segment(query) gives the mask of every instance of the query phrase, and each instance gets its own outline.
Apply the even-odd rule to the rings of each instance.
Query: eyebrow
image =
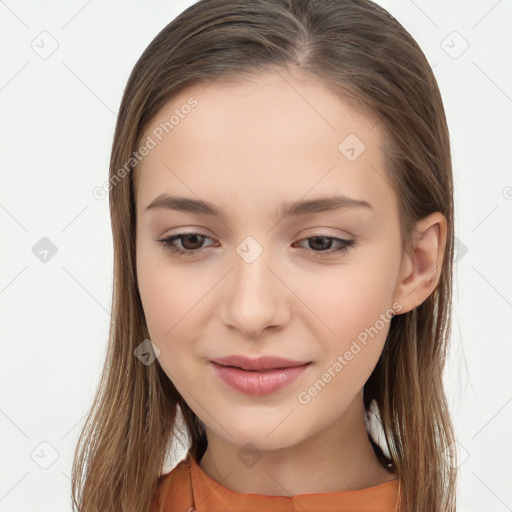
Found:
[[[277,217],[299,216],[317,213],[332,210],[355,208],[366,208],[374,211],[372,205],[366,201],[352,198],[343,195],[314,199],[285,202],[276,212]],[[198,214],[216,216],[225,220],[227,216],[223,209],[207,201],[179,196],[173,196],[166,194],[161,194],[152,201],[144,210],[149,211],[159,209],[166,209],[186,212],[193,214]]]

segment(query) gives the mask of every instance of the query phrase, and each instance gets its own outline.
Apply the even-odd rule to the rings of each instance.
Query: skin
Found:
[[[145,156],[135,169],[137,278],[151,341],[160,349],[158,362],[189,405],[207,427],[208,447],[199,464],[206,474],[234,492],[288,496],[307,493],[349,491],[378,485],[397,477],[382,468],[369,441],[364,424],[363,387],[380,357],[389,329],[388,321],[308,404],[298,402],[298,394],[309,389],[365,329],[374,326],[380,315],[394,308],[399,315],[421,304],[436,289],[446,240],[446,220],[438,211],[419,222],[413,237],[415,252],[409,256],[401,252],[397,196],[385,176],[380,127],[376,120],[310,78],[290,71],[260,75],[250,81],[193,86],[181,92],[156,115],[141,141],[193,95],[199,104]],[[233,354],[272,355],[314,362],[300,378],[273,394],[255,398],[227,387],[210,369],[207,360]],[[280,219],[273,216],[283,202],[329,196],[341,193],[370,203],[373,209],[342,209]],[[163,209],[144,210],[162,192],[210,201],[225,211],[227,219]],[[176,240],[173,245],[197,252],[191,257],[170,254],[158,240],[189,230],[208,237],[187,243],[187,237]],[[321,258],[322,247],[312,237],[324,235],[357,240],[354,247]],[[356,134],[367,148],[352,162],[337,147],[348,134]],[[254,238],[264,251],[250,264],[235,251],[248,235]],[[244,463],[240,456],[256,454],[257,463]],[[334,241],[326,250],[337,247]]]

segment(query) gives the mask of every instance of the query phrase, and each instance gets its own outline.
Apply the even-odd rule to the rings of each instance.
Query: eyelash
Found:
[[[174,240],[180,239],[186,236],[197,236],[205,238],[211,238],[197,232],[189,232],[187,233],[182,233],[165,238],[159,241],[167,251],[187,257],[192,257],[202,250],[201,249],[191,250],[183,250],[173,244]],[[317,251],[311,250],[316,256],[325,257],[337,252],[346,252],[355,245],[355,239],[350,240],[326,235],[316,235],[314,236],[305,238],[298,241],[308,240],[316,238],[326,238],[331,240],[340,242],[340,246],[334,249],[323,251]]]

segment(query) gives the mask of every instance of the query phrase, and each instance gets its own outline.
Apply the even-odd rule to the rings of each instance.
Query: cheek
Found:
[[[313,313],[315,318],[323,324],[324,338],[331,338],[345,341],[356,336],[366,328],[371,326],[390,308],[393,282],[389,273],[378,266],[366,265],[352,265],[334,270],[324,276],[316,276],[312,279],[302,276],[302,284],[297,294],[309,308]]]
[[[137,281],[148,329],[153,340],[161,341],[172,337],[175,331],[179,326],[180,319],[184,317],[193,304],[194,289],[192,285],[193,278],[188,277],[187,273],[177,267],[170,266],[166,258],[163,250],[156,250],[141,242],[137,254]]]
[[[148,266],[141,274],[139,280],[139,288],[145,317],[150,339],[159,348],[158,362],[169,378],[177,385],[182,379],[179,368],[190,367],[186,361],[193,346],[184,336],[182,328],[187,318],[184,303],[188,302],[181,294],[177,293],[176,280],[165,274],[156,266]]]
[[[197,272],[192,271],[192,266],[169,265],[161,256],[155,258],[154,254],[146,254],[142,248],[137,259],[137,268],[138,284],[140,295],[150,339],[160,349],[159,363],[168,375],[175,375],[179,378],[180,373],[183,369],[192,368],[195,356],[196,344],[194,340],[198,339],[198,332],[201,328],[198,318],[203,315],[206,302],[201,300],[207,294],[209,287],[205,282],[197,279]]]
[[[310,404],[313,409],[323,415],[326,422],[333,421],[340,410],[344,410],[365,385],[380,357],[389,331],[391,312],[387,310],[385,303],[386,294],[372,280],[370,284],[363,279],[358,282],[360,286],[351,293],[338,290],[330,294],[331,301],[326,300],[321,310],[326,315],[322,318],[330,330],[317,328],[317,340],[321,351],[319,364],[316,372],[312,379],[304,385],[298,398],[300,404]],[[325,411],[331,411],[327,415]]]
[[[389,329],[392,311],[390,307],[391,303],[394,272],[382,265],[384,253],[380,252],[381,258],[361,260],[360,264],[353,264],[334,270],[324,277],[303,281],[301,288],[300,295],[314,315],[305,315],[309,320],[309,329],[316,334],[322,358],[322,365],[319,369],[322,381],[336,382],[337,384],[327,386],[333,391],[339,389],[355,392],[363,386],[376,364],[384,346]],[[328,371],[329,375],[321,376]]]
[[[156,259],[154,253],[147,248],[143,243],[137,247],[137,282],[149,336],[151,340],[160,350],[159,361],[162,367],[166,370],[166,363],[169,359],[169,341],[175,336],[175,326],[179,320],[178,302],[176,291],[176,283],[171,280],[171,276]]]

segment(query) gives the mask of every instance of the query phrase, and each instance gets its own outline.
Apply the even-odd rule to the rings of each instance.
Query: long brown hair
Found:
[[[456,484],[455,439],[442,380],[451,321],[452,277],[454,233],[453,190],[449,135],[442,101],[435,77],[419,45],[394,17],[371,0],[200,0],[181,13],[156,36],[137,62],[127,82],[117,120],[110,162],[109,195],[114,255],[112,315],[106,359],[98,391],[76,448],[72,478],[73,510],[109,512],[149,510],[166,455],[174,438],[180,405],[190,442],[189,451],[199,458],[206,448],[205,426],[187,405],[157,362],[145,366],[134,354],[134,350],[149,337],[137,284],[135,242],[134,155],[151,120],[174,95],[189,85],[225,79],[234,80],[277,69],[297,68],[366,109],[378,119],[384,135],[387,174],[399,200],[403,250],[411,252],[411,234],[417,221],[436,211],[447,217],[447,239],[440,277],[436,288],[421,305],[392,319],[389,334],[381,356],[363,391],[366,408],[373,398],[377,400],[399,485],[401,512],[443,512],[455,510]],[[373,445],[383,465],[387,462]]]

